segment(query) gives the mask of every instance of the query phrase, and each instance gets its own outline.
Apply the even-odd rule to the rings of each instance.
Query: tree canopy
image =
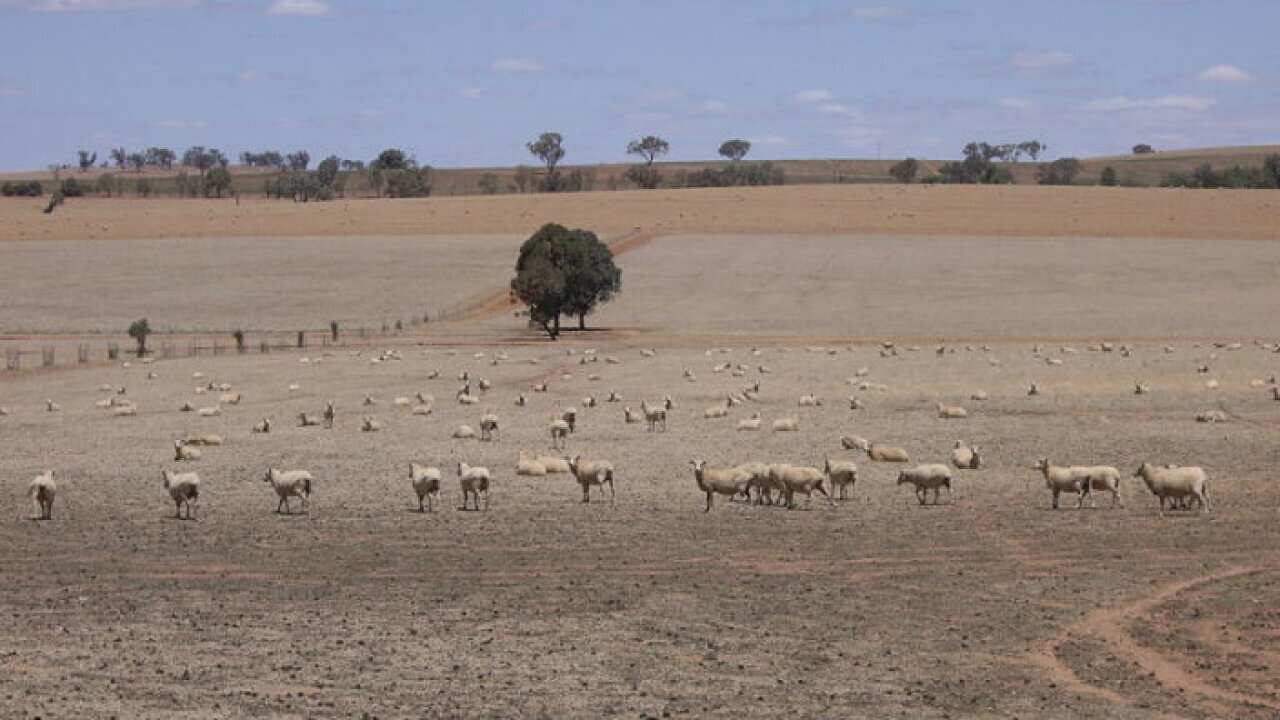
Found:
[[[541,326],[553,340],[560,334],[560,319],[562,315],[578,316],[579,328],[585,329],[585,319],[600,303],[607,302],[621,290],[621,270],[614,264],[612,251],[592,232],[549,223],[542,227],[522,244],[515,268],[516,275],[511,282],[512,292],[529,307],[530,318]]]
[[[732,161],[738,161],[745,157],[750,151],[751,145],[749,141],[741,139],[732,139],[724,142],[720,145],[718,152],[720,155]]]
[[[530,153],[539,158],[544,164],[546,168],[546,176],[544,180],[544,189],[548,191],[555,191],[558,187],[558,175],[556,167],[566,154],[561,133],[544,132],[534,141],[527,143],[526,146]]]

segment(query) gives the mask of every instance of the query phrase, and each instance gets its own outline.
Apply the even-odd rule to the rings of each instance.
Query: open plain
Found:
[[[1275,311],[1280,260],[1274,193],[1098,189],[822,187],[319,204],[96,200],[69,204],[49,221],[17,200],[0,203],[6,242],[0,244],[0,345],[113,340],[138,315],[175,335],[320,329],[331,319],[368,326],[444,306],[460,309],[447,320],[323,347],[0,372],[0,702],[11,717],[779,717],[1275,717],[1280,711],[1280,506]],[[504,291],[519,242],[546,219],[595,229],[616,244],[624,291],[589,320],[592,330],[549,343],[513,316]],[[860,474],[849,500],[804,502],[794,511],[719,498],[707,513],[688,460],[724,465],[756,460],[821,466],[825,457],[857,460]],[[945,462],[956,439],[983,448],[982,469],[960,471],[940,504],[921,506],[891,466],[841,447],[842,434],[903,446],[915,462]],[[517,477],[517,451],[551,452],[548,424],[568,406],[579,411],[565,454],[607,459],[617,467],[617,502],[595,490],[588,505],[570,476]],[[1133,473],[1142,461],[1205,467],[1213,509],[1165,512]],[[1081,510],[1070,494],[1056,511],[1034,462],[1043,456],[1060,465],[1117,465],[1123,508],[1101,492]],[[173,441],[195,431],[224,436],[187,467],[202,477],[198,521],[176,520],[159,472],[173,463]],[[316,478],[309,512],[277,516],[266,467],[307,468]],[[489,466],[494,476],[488,512],[460,511],[456,462]],[[435,512],[420,514],[407,476],[410,461],[440,466],[445,475]],[[52,521],[32,522],[27,481],[51,467],[60,483]],[[624,421],[624,407],[673,398],[665,433]],[[178,408],[217,404],[205,383],[229,383],[244,399],[207,418]],[[101,386],[124,387],[139,413],[123,418],[95,406]],[[453,429],[498,414],[495,441],[452,440]],[[455,403],[461,373],[493,383],[475,406]],[[759,381],[760,395],[711,420],[703,412]],[[298,412],[318,414],[334,400],[335,428],[295,427]],[[420,392],[435,399],[429,416],[393,402]],[[936,404],[965,405],[968,418],[940,420]],[[770,432],[780,417],[798,417],[799,432]],[[735,429],[754,412],[764,420],[757,433]],[[361,415],[381,421],[381,433],[360,432]],[[822,398],[821,407],[797,407],[806,392]],[[1195,421],[1215,409],[1226,422]],[[266,416],[272,433],[250,432]]]

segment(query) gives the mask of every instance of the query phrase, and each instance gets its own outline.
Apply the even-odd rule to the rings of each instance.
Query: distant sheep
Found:
[[[193,472],[175,473],[167,469],[162,469],[163,486],[169,493],[175,504],[175,517],[183,520],[182,509],[186,505],[186,519],[191,520],[195,519],[195,511],[198,504],[200,480],[197,473]]]
[[[706,503],[704,512],[709,512],[712,508],[714,496],[718,494],[732,498],[735,495],[747,493],[751,478],[750,474],[738,468],[707,468],[705,460],[691,460],[697,485],[700,490],[706,494]]]
[[[811,394],[800,395],[798,402],[798,407],[822,407],[822,400],[815,395]]]
[[[544,476],[548,473],[545,465],[537,461],[535,457],[528,456],[522,449],[519,453],[516,468],[516,474],[520,476],[530,476],[537,477]]]
[[[842,435],[840,439],[842,448],[846,450],[852,450],[865,451],[869,448],[871,443],[865,438],[858,436]]]
[[[869,443],[865,451],[870,460],[877,462],[905,463],[910,461],[909,455],[906,450],[900,447],[888,446],[875,443]]]
[[[411,461],[410,466],[410,476],[411,484],[417,496],[419,512],[426,512],[433,509],[433,501],[439,494],[442,475],[438,468],[420,465]],[[424,498],[427,502],[424,509]]]
[[[624,423],[627,424],[639,423],[642,419],[642,414],[634,411],[629,407],[624,407]]]
[[[212,433],[193,433],[185,436],[182,440],[184,445],[211,446],[221,446],[224,442],[223,436]]]
[[[238,405],[241,401],[242,398],[241,393],[235,392],[237,393],[225,393],[219,396],[219,404]]]
[[[182,440],[175,440],[175,462],[199,460],[202,456],[202,452],[198,448],[186,446]]]
[[[561,415],[561,419],[568,427],[569,434],[575,432],[577,412],[576,408],[570,407],[564,410]]]
[[[459,462],[457,466],[457,473],[464,501],[462,509],[467,511],[469,498],[474,499],[474,509],[480,511],[480,494],[484,494],[484,509],[487,510],[489,505],[489,492],[491,477],[489,470],[483,467],[473,467],[464,462]]]
[[[760,413],[757,412],[752,414],[749,418],[738,420],[737,427],[737,431],[757,431],[761,428],[762,420]]]
[[[554,419],[551,424],[550,429],[550,433],[553,448],[562,448],[566,446],[568,436],[571,431],[571,427],[569,423],[562,419]]]
[[[950,406],[940,403],[936,405],[938,417],[942,419],[961,419],[969,417],[967,411],[964,407],[958,406]]]
[[[594,485],[602,487],[607,484],[610,490],[610,504],[614,504],[615,496],[614,476],[615,470],[611,462],[600,460],[585,460],[579,455],[568,460],[569,467],[581,486],[583,494],[582,503],[589,503],[590,497],[590,487]]]
[[[969,470],[975,470],[980,469],[981,463],[981,457],[979,448],[975,446],[971,447],[965,445],[957,439],[951,452],[951,464],[958,469]]]
[[[382,424],[377,420],[367,415],[362,417],[361,432],[380,432],[382,428]]]
[[[660,424],[664,433],[667,428],[667,408],[660,405],[655,407],[648,405],[647,401],[642,400],[641,405],[641,409],[645,417],[647,426],[647,430],[651,432],[656,431]]]
[[[1203,423],[1224,423],[1228,421],[1228,417],[1225,411],[1215,409],[1199,413],[1195,417],[1196,422]]]
[[[264,419],[252,427],[252,433],[263,434],[267,434],[271,432],[271,422],[269,418],[262,418]]]
[[[62,410],[62,406],[51,399],[46,399],[45,403],[47,412],[58,412]]]
[[[333,401],[328,401],[322,415],[323,421],[323,426],[327,429],[333,429],[336,415],[335,405]]]
[[[305,412],[298,413],[299,427],[316,427],[321,425],[321,419],[312,414],[309,414]]]
[[[52,509],[57,490],[57,486],[54,477],[54,470],[49,470],[33,478],[28,487],[28,493],[33,503],[33,509],[37,512],[37,517],[31,518],[37,520],[52,520]]]
[[[197,415],[201,417],[215,417],[220,415],[221,411],[219,406],[211,406],[209,407],[202,407],[197,410]]]
[[[472,439],[476,437],[476,431],[468,425],[462,424],[457,427],[450,436],[455,439]]]
[[[795,432],[799,430],[799,418],[794,416],[781,418],[774,420],[772,424],[772,432]]]
[[[479,425],[480,427],[480,440],[485,441],[491,441],[498,429],[499,424],[497,415],[491,413],[486,413],[481,417]]]

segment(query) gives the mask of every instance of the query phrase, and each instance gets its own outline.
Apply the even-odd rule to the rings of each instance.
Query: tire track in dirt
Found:
[[[1117,704],[1134,705],[1135,699],[1112,690],[1084,682],[1058,655],[1059,646],[1073,638],[1086,635],[1102,641],[1112,653],[1134,662],[1164,687],[1180,689],[1207,699],[1214,712],[1223,716],[1233,715],[1232,708],[1226,703],[1280,711],[1280,702],[1256,695],[1220,688],[1198,677],[1158,651],[1141,645],[1124,629],[1128,622],[1151,611],[1181,594],[1223,581],[1268,572],[1278,572],[1280,568],[1254,567],[1238,567],[1168,585],[1153,593],[1120,605],[1097,609],[1061,631],[1029,654],[1028,660],[1047,671],[1053,680],[1071,689],[1092,695]]]

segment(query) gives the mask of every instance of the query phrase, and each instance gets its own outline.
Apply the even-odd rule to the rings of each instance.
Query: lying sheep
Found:
[[[824,474],[816,468],[803,466],[793,466],[785,464],[770,465],[771,478],[775,485],[782,489],[788,509],[795,509],[794,496],[798,493],[804,493],[807,499],[806,506],[812,503],[812,492],[816,490],[826,498],[834,506],[834,502],[823,486]]]
[[[468,498],[474,498],[474,509],[480,511],[480,493],[484,494],[484,509],[487,510],[489,505],[489,490],[491,477],[488,469],[483,467],[473,467],[464,462],[458,462],[457,471],[464,501],[462,510],[468,510]]]
[[[737,427],[737,431],[757,431],[761,428],[762,420],[760,413],[757,412],[752,414],[749,418],[738,420]]]
[[[772,432],[795,432],[799,430],[799,418],[794,416],[781,418],[774,420],[772,424]]]
[[[1159,514],[1163,517],[1166,498],[1175,502],[1185,499],[1194,498],[1199,504],[1202,512],[1211,512],[1207,475],[1203,468],[1191,466],[1187,467],[1170,466],[1160,467],[1143,462],[1133,477],[1141,477],[1148,488],[1159,500],[1160,504]]]
[[[842,435],[840,439],[841,445],[843,449],[848,450],[866,451],[870,446],[870,442],[863,437],[857,436]]]
[[[209,407],[202,407],[197,410],[197,415],[201,417],[215,417],[220,415],[221,411],[219,406],[211,406]]]
[[[367,415],[362,417],[361,432],[380,432],[382,428],[382,424],[377,420]]]
[[[939,500],[940,489],[944,487],[951,493],[952,489],[952,478],[950,469],[946,466],[941,464],[925,464],[900,471],[897,480],[897,485],[912,484],[915,488],[915,492],[920,505],[925,505],[927,492],[932,489],[934,494],[933,504],[938,504]]]
[[[563,457],[547,455],[539,455],[534,459],[546,469],[547,474],[566,474],[571,472],[568,461]]]
[[[1052,492],[1052,507],[1058,510],[1060,494],[1065,493],[1079,494],[1078,508],[1082,507],[1086,498],[1091,491],[1092,485],[1086,468],[1078,466],[1065,467],[1053,466],[1047,458],[1040,458],[1032,468],[1042,472],[1046,482],[1046,487]]]
[[[1201,423],[1224,423],[1228,421],[1228,417],[1225,411],[1215,409],[1199,413],[1195,417],[1196,422]]]
[[[865,449],[869,459],[875,462],[905,463],[910,461],[909,455],[905,449],[899,447],[889,446],[873,443],[869,443]]]
[[[241,393],[225,393],[219,396],[219,403],[223,404],[236,405],[240,403],[242,398]]]
[[[33,508],[38,515],[33,520],[52,520],[52,509],[57,490],[57,486],[54,477],[54,470],[49,470],[33,478],[28,487],[28,493],[33,503]]]
[[[964,445],[961,441],[956,440],[951,455],[951,463],[958,469],[976,470],[980,468],[981,464],[981,459],[979,448],[975,446],[971,447]]]
[[[137,415],[137,409],[136,405],[130,404],[120,405],[113,408],[112,415],[115,417],[133,417]]]
[[[262,418],[264,419],[252,427],[252,432],[259,434],[267,434],[271,432],[271,422],[269,418]]]
[[[581,455],[568,459],[569,468],[578,480],[583,492],[582,503],[589,503],[589,497],[590,487],[594,485],[602,487],[607,484],[610,490],[610,505],[614,504],[615,494],[614,477],[615,469],[611,462],[601,460],[595,461],[583,459]]]
[[[439,494],[442,475],[438,468],[421,465],[411,461],[410,466],[410,476],[411,484],[417,496],[419,512],[426,512],[433,509],[433,501]],[[424,497],[426,501],[426,506],[424,509]]]
[[[202,456],[202,452],[198,449],[193,447],[187,447],[182,440],[175,440],[175,462],[199,460]]]
[[[532,476],[536,477],[545,476],[547,472],[546,466],[533,457],[528,456],[522,449],[519,453],[516,468],[516,474],[520,476]]]
[[[313,477],[311,473],[305,470],[291,470],[283,471],[268,467],[263,481],[271,484],[279,499],[275,513],[280,514],[282,506],[286,514],[293,514],[289,505],[289,497],[297,497],[301,499],[303,512],[307,512],[310,497],[312,490]]]
[[[852,461],[832,461],[827,457],[824,464],[824,472],[832,485],[832,494],[841,499],[847,499],[849,490],[855,487],[857,479],[857,465]]]
[[[821,407],[822,403],[821,399],[815,395],[811,394],[800,395],[798,402],[798,407]]]
[[[968,414],[966,409],[960,406],[950,406],[940,403],[936,404],[938,417],[942,419],[960,419],[967,418]]]
[[[627,424],[639,423],[642,419],[642,415],[634,411],[629,407],[624,407],[624,423]]]
[[[751,478],[750,474],[738,468],[710,468],[706,466],[705,460],[689,460],[694,469],[695,478],[698,488],[706,494],[706,504],[704,512],[709,512],[712,507],[714,496],[718,494],[730,497],[747,492]]]
[[[224,441],[222,436],[212,433],[193,433],[187,435],[182,439],[182,443],[189,446],[193,445],[210,447],[211,446],[221,446]]]
[[[481,417],[479,425],[480,427],[480,440],[485,441],[489,441],[493,440],[494,436],[498,429],[498,419],[496,415],[492,413],[487,413]]]
[[[197,473],[193,472],[175,473],[167,469],[162,469],[163,486],[169,493],[175,504],[175,518],[183,519],[182,508],[185,503],[187,512],[186,519],[191,520],[195,519],[195,512],[199,497],[199,487],[200,481]]]
[[[321,423],[321,419],[316,417],[317,416],[304,412],[300,412],[298,415],[299,423],[298,427],[318,427]]]
[[[717,405],[704,408],[704,419],[717,419],[727,417],[729,411],[727,405]]]
[[[571,431],[571,427],[569,423],[562,419],[554,419],[550,426],[550,432],[553,448],[564,448],[567,443],[567,436]]]
[[[455,439],[472,439],[476,437],[476,431],[468,425],[462,424],[457,427],[450,436]]]

